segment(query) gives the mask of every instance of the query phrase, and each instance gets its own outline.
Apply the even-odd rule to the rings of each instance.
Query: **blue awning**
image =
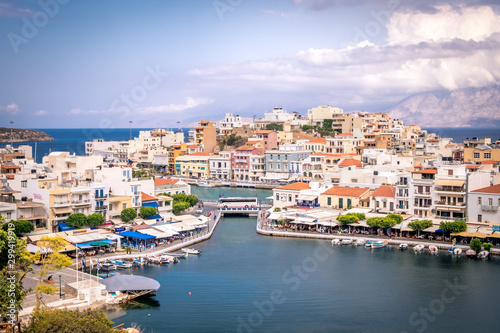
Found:
[[[148,217],[147,219],[149,220],[156,219],[162,219],[162,216],[158,214],[156,214],[156,215]]]
[[[438,229],[434,232],[440,233],[444,233],[445,231],[441,229]]]
[[[143,202],[142,205],[144,207],[151,207],[158,208],[159,206],[158,202],[154,201],[150,201],[152,202]]]
[[[64,232],[65,231],[75,230],[74,228],[67,225],[67,223],[61,222],[63,223],[59,223],[58,225],[60,229],[60,230]]]
[[[106,240],[102,240],[96,241],[83,243],[75,244],[75,246],[81,249],[96,247],[106,245],[110,245],[115,244],[115,242],[110,240],[104,239]],[[101,245],[96,245],[98,243]],[[105,243],[107,244],[104,244]]]
[[[150,239],[154,239],[157,237],[155,236],[141,233],[137,232],[130,231],[127,231],[117,234],[124,237],[134,238],[144,240]]]

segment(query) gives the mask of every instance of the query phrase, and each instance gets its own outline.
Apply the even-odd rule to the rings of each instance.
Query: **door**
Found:
[[[339,208],[342,209],[343,207],[343,198],[339,198]]]

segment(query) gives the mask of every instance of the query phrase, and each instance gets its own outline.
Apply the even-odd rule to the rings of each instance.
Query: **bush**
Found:
[[[105,221],[105,219],[103,215],[99,213],[95,213],[86,217],[87,224],[92,227],[96,227],[103,224]]]
[[[144,207],[144,206],[140,208],[140,214],[143,218],[147,218],[153,216],[157,214],[157,212],[156,208],[152,207]]]
[[[34,230],[34,226],[31,222],[24,220],[18,220],[16,221],[12,221],[8,223],[3,224],[1,228],[5,231],[8,231],[9,227],[9,223],[12,223],[14,226],[14,232],[17,237],[19,237],[23,235],[24,234],[32,232]]]
[[[189,208],[190,206],[188,202],[175,202],[174,200],[174,203],[172,207],[172,210],[175,215],[177,215],[181,212]]]
[[[472,240],[470,244],[470,248],[478,253],[480,252],[482,248],[482,244],[480,240],[476,238]]]
[[[401,215],[392,213],[392,214],[387,215],[387,219],[388,218],[392,219],[396,221],[396,224],[398,224],[402,222],[403,221],[403,217]]]
[[[124,208],[121,213],[120,218],[122,221],[127,222],[134,220],[137,216],[137,211],[133,208]]]
[[[275,207],[273,211],[274,212],[281,212],[281,208],[279,207]]]
[[[27,327],[23,328],[23,332],[30,333],[83,333],[87,332],[100,333],[114,333],[113,322],[109,320],[103,310],[94,310],[90,309],[81,311],[77,310],[73,311],[66,309],[53,309],[45,307],[41,308],[35,308]]]
[[[350,224],[358,222],[359,220],[357,216],[353,214],[345,214],[347,215],[342,215],[337,217],[337,221],[341,223],[340,224],[344,226]]]
[[[493,246],[493,244],[489,243],[483,243],[483,246],[486,251],[490,251]]]
[[[275,123],[271,123],[266,125],[266,130],[283,131],[283,125]]]
[[[72,227],[75,228],[81,228],[87,222],[87,218],[85,214],[81,213],[74,213],[70,215],[66,220],[67,225]]]
[[[456,233],[463,232],[467,230],[467,225],[464,221],[458,220],[456,220],[452,222],[441,222],[440,225],[440,229],[444,230],[446,232]]]

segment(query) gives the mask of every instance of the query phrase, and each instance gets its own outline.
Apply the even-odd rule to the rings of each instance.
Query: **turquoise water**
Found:
[[[204,187],[192,186],[191,189],[191,193],[197,197],[202,200],[217,200],[219,196],[230,197],[255,197],[262,202],[267,201],[267,197],[272,196],[272,190],[259,189],[249,188],[227,187],[218,187],[208,188]]]
[[[137,323],[148,332],[424,332],[437,332],[498,331],[500,319],[495,311],[500,292],[495,277],[500,274],[500,266],[498,260],[480,261],[452,257],[443,252],[438,256],[425,253],[401,252],[393,248],[371,250],[360,247],[331,247],[328,241],[279,238],[256,235],[254,218],[223,218],[212,239],[195,246],[204,252],[200,257],[192,256],[176,265],[145,267],[133,272],[157,279],[162,284],[153,300],[125,309],[125,313],[110,313],[115,323]]]

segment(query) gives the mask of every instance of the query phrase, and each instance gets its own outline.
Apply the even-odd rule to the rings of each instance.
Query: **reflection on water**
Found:
[[[123,309],[128,310],[139,310],[155,308],[160,307],[160,302],[152,295],[148,296],[145,296],[134,299],[122,305]]]

